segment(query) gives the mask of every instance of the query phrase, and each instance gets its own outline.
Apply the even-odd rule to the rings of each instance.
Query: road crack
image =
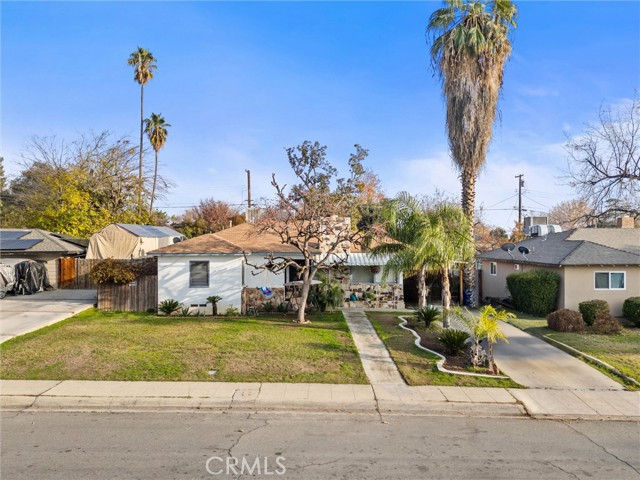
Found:
[[[627,461],[619,457],[605,448],[604,446],[598,443],[587,435],[574,427],[570,424],[566,422],[563,422],[564,424],[575,432],[583,437],[606,453],[620,462],[626,465],[638,474],[640,475],[640,471],[637,468]]]

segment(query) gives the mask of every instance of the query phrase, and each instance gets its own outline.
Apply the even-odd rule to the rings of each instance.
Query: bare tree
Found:
[[[363,238],[361,227],[352,224],[348,216],[362,200],[362,176],[367,172],[361,164],[368,154],[367,150],[355,144],[356,152],[349,157],[350,177],[334,179],[338,171],[326,160],[326,146],[306,141],[297,147],[287,149],[289,163],[298,181],[289,187],[282,185],[272,175],[272,184],[276,191],[276,199],[267,207],[256,224],[258,233],[268,233],[277,236],[283,244],[293,246],[299,254],[287,256],[266,255],[264,264],[247,263],[258,271],[266,270],[278,273],[290,267],[296,270],[299,278],[302,282],[302,292],[296,322],[307,323],[305,312],[311,281],[320,269],[345,261],[351,246],[359,244]]]
[[[245,220],[238,208],[224,201],[209,198],[200,200],[198,205],[187,210],[181,215],[174,218],[174,222],[178,224],[177,228],[190,238],[204,234],[216,232],[244,222]]]
[[[591,208],[585,199],[571,199],[573,200],[564,201],[557,204],[548,212],[548,223],[560,225],[565,230],[590,226],[588,218],[591,212]]]
[[[640,217],[640,101],[637,96],[630,104],[616,107],[602,107],[599,113],[599,121],[595,124],[588,124],[583,134],[568,140],[566,147],[569,156],[568,183],[575,188],[579,195],[587,200],[591,211],[583,217],[587,219],[602,219],[617,215],[629,215],[635,218]]]

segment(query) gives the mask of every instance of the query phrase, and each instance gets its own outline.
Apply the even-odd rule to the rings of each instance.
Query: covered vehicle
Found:
[[[28,260],[15,264],[15,281],[14,292],[18,295],[30,295],[45,290],[54,290],[49,281],[48,273],[45,265],[35,261]]]
[[[0,263],[0,299],[5,297],[7,293],[13,291],[16,282],[15,269],[14,265],[9,265],[4,263]]]

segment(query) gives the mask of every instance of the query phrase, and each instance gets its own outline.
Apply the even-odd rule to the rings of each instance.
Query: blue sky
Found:
[[[145,114],[160,113],[173,125],[165,148],[160,152],[161,172],[176,184],[168,196],[157,204],[172,215],[208,196],[240,204],[246,196],[245,169],[252,170],[252,197],[271,196],[270,173],[287,182],[291,177],[284,149],[308,139],[327,145],[329,158],[346,174],[346,161],[356,142],[370,150],[368,164],[379,176],[388,196],[404,189],[415,194],[433,194],[436,188],[458,195],[459,183],[448,152],[440,87],[430,68],[424,30],[429,16],[440,2],[1,2],[2,153],[8,174],[18,174],[20,153],[31,135],[53,135],[70,140],[83,132],[107,130],[136,139],[139,122],[139,89],[125,60],[138,45],[148,48],[159,61],[155,77],[145,89]],[[488,209],[485,216],[488,223],[512,229],[518,173],[526,176],[525,207],[539,212],[573,195],[560,177],[566,167],[565,136],[579,134],[585,122],[595,121],[600,105],[626,103],[640,86],[640,2],[554,2],[516,1],[520,12],[500,105],[502,120],[495,125],[494,140],[478,184],[477,201]]]

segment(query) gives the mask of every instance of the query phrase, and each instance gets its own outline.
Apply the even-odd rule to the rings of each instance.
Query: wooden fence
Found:
[[[102,284],[98,286],[98,308],[101,310],[114,311],[128,311],[132,312],[136,311],[143,312],[148,310],[157,308],[158,302],[157,275],[147,275],[139,278],[135,281],[127,284],[116,285],[110,284]]]
[[[90,270],[99,260],[67,257],[65,258],[60,258],[58,262],[58,289],[96,289],[97,285],[93,284],[90,279],[89,274]]]

